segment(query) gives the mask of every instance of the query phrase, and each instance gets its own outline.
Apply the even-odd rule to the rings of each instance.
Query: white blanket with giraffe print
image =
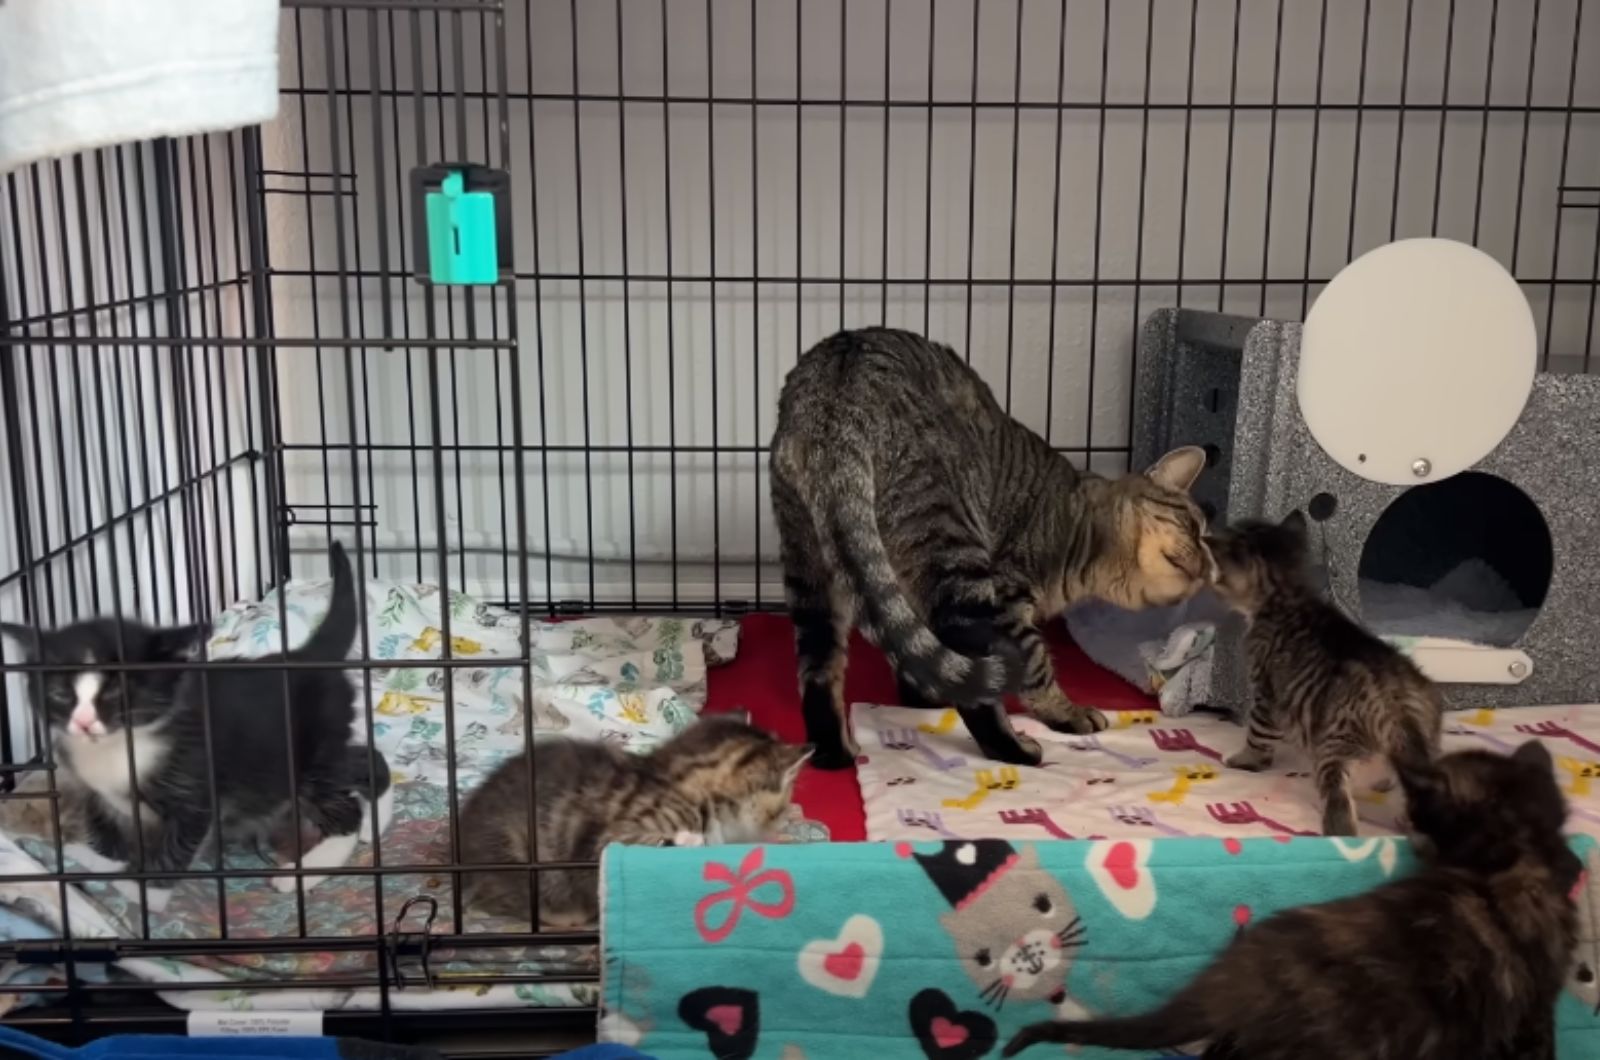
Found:
[[[1322,811],[1303,756],[1285,746],[1270,770],[1257,774],[1227,768],[1221,761],[1243,742],[1243,729],[1215,715],[1193,714],[1177,719],[1150,712],[1113,712],[1111,729],[1089,737],[1055,733],[1027,716],[1012,717],[1018,729],[1038,739],[1046,750],[1043,768],[1004,766],[984,758],[954,712],[855,704],[851,723],[862,752],[857,764],[870,840],[949,838],[1131,838],[1169,836],[1289,836],[1318,834]],[[1568,831],[1600,836],[1600,705],[1453,712],[1445,715],[1445,750],[1481,747],[1504,750],[1535,736],[1549,745],[1572,805]],[[1401,793],[1370,790],[1377,774],[1355,778],[1362,835],[1393,835],[1404,802]]]

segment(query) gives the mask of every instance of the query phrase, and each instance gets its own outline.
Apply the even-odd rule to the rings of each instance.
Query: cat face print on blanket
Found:
[[[1066,1000],[1066,982],[1074,951],[1085,942],[1085,928],[1062,884],[1040,867],[1037,851],[1031,845],[1018,849],[1005,840],[946,841],[931,853],[916,852],[907,844],[901,851],[915,859],[952,907],[939,921],[956,945],[963,969],[976,985],[985,1003],[998,1011],[1010,1000],[1044,1000],[1056,1006]]]
[[[1313,1057],[1387,1057],[1420,1060],[1555,1060],[1556,1004],[1577,966],[1578,918],[1574,902],[1584,867],[1561,836],[1567,808],[1553,777],[1550,754],[1531,740],[1508,756],[1475,749],[1400,770],[1423,864],[1419,872],[1350,897],[1287,909],[1243,928],[1226,950],[1159,1008],[1138,1016],[1038,1023],[1020,1030],[1003,1051],[1007,1057],[1044,1042],[1151,1051],[1209,1039],[1208,1057],[1297,1060]]]

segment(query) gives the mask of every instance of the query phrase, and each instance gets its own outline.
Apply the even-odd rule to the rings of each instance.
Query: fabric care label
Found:
[[[323,1035],[323,1013],[319,1011],[196,1011],[188,1013],[187,1032],[190,1037],[319,1037]]]

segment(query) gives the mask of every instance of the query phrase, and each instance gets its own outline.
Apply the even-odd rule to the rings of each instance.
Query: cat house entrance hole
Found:
[[[1550,530],[1534,502],[1514,484],[1484,472],[1465,472],[1441,481],[1411,488],[1394,500],[1376,521],[1362,550],[1358,571],[1361,608],[1366,623],[1380,633],[1451,638],[1500,647],[1512,646],[1532,623],[1544,601],[1554,568]]]

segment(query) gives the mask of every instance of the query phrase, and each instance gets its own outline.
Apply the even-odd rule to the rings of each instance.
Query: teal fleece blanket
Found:
[[[1154,1006],[1200,970],[1245,924],[1284,908],[1348,896],[1412,870],[1413,858],[1405,839],[1367,838],[1080,840],[1014,844],[1001,840],[685,848],[610,847],[603,862],[605,964],[600,1038],[629,1044],[660,1060],[714,1056],[722,1060],[822,1060],[830,1058],[969,1060],[992,1055],[1022,1025],[1053,1016],[1132,1013]],[[1595,918],[1600,867],[1592,839],[1572,840],[1590,868],[1579,896],[1585,944],[1557,1016],[1562,1060],[1600,1057]],[[1132,1053],[1086,1048],[1074,1054],[1086,1060],[1128,1060]]]

